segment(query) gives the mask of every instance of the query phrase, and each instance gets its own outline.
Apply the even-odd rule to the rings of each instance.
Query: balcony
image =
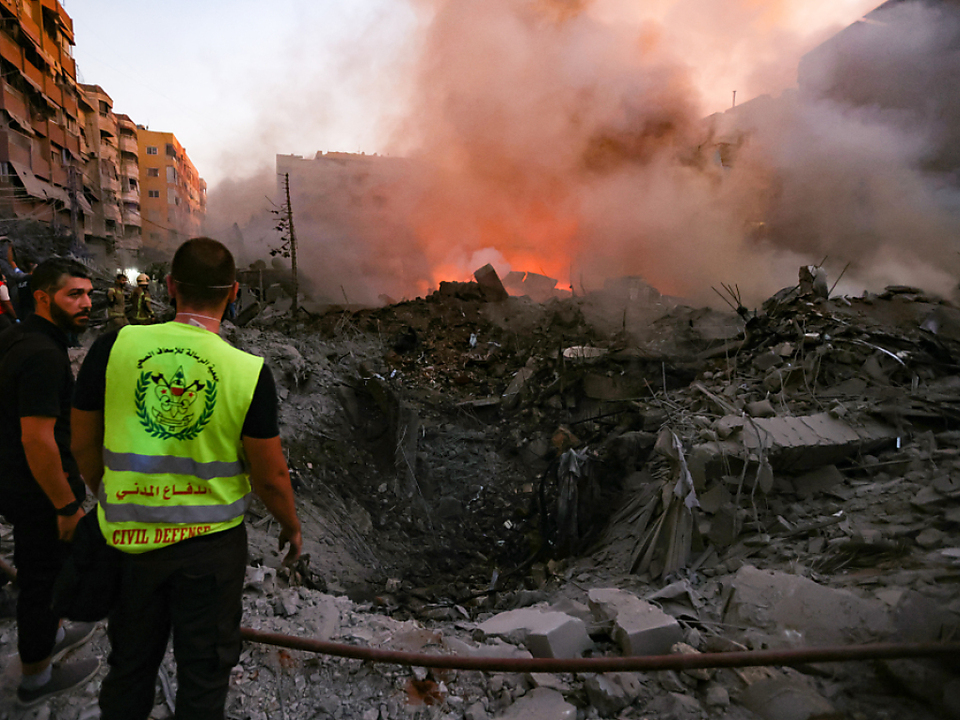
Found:
[[[142,223],[140,212],[137,210],[125,208],[123,214],[123,222],[128,228],[128,232],[130,226],[141,227]]]
[[[101,189],[105,191],[109,191],[114,193],[118,193],[120,189],[119,181],[114,177],[102,174],[100,180]]]
[[[76,82],[76,66],[74,58],[64,54],[61,60],[61,66],[65,74],[66,74]]]
[[[17,42],[5,32],[0,32],[0,55],[19,69],[22,63],[22,52]]]
[[[128,188],[123,191],[121,196],[122,200],[126,203],[135,203],[139,204],[140,198],[140,194],[138,189],[134,188]]]
[[[122,133],[119,137],[119,149],[123,152],[133,153],[135,156],[138,152],[138,144],[136,136],[129,136]]]
[[[105,218],[116,223],[122,222],[121,214],[119,206],[114,202],[104,202],[102,205]]]
[[[44,77],[42,72],[26,59],[23,62],[24,75],[31,85],[39,92],[43,92],[44,82]]]
[[[121,161],[120,171],[123,176],[139,179],[140,172],[138,163],[127,160]]]
[[[62,147],[66,145],[65,133],[63,128],[51,121],[47,125],[47,131],[49,139],[53,142]]]

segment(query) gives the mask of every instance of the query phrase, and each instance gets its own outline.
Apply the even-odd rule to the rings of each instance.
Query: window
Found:
[[[147,176],[150,177],[159,177],[159,168],[148,168],[147,171]]]
[[[166,166],[166,178],[168,183],[177,183],[177,175],[176,168],[172,166]]]
[[[166,146],[166,156],[176,157],[176,152],[175,148],[173,144],[167,143]]]
[[[100,100],[99,103],[99,114],[105,117],[109,114],[110,110],[110,106],[106,101]]]
[[[129,181],[129,186],[131,190],[136,190],[138,186],[138,181],[134,178],[130,178]]]
[[[158,155],[158,148],[155,146],[147,146],[146,151],[147,155]]]
[[[148,190],[148,197],[153,198],[159,198],[160,194],[159,190]]]

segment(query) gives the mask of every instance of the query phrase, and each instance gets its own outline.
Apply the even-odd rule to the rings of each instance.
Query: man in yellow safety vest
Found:
[[[146,720],[153,707],[155,680],[172,629],[178,677],[176,718],[223,719],[230,672],[240,656],[241,595],[247,560],[247,545],[243,518],[253,491],[280,523],[280,547],[291,545],[284,561],[293,562],[300,554],[301,538],[289,473],[280,443],[275,385],[262,359],[232,347],[217,335],[225,307],[236,296],[235,265],[229,250],[213,239],[196,237],[184,243],[175,254],[166,286],[178,309],[174,321],[158,325],[131,325],[100,337],[91,348],[78,376],[73,413],[73,450],[84,480],[97,495],[99,524],[107,543],[122,551],[121,597],[109,617],[110,669],[100,692],[102,720]]]

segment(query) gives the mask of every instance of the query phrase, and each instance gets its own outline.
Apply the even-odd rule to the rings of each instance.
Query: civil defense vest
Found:
[[[241,444],[241,433],[264,360],[232,347],[212,331],[174,321],[159,325],[129,326],[120,329],[107,363],[104,417],[104,473],[99,492],[99,523],[107,543],[127,553],[138,553],[164,547],[188,538],[229,529],[242,522],[251,491]]]

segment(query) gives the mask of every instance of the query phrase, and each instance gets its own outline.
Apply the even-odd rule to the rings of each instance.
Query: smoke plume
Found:
[[[548,274],[577,292],[598,288],[609,277],[638,274],[662,291],[700,302],[712,301],[711,284],[737,283],[753,303],[795,280],[797,265],[823,261],[834,277],[849,263],[841,290],[875,289],[896,281],[948,294],[955,284],[960,208],[958,188],[960,105],[953,90],[960,66],[958,13],[948,4],[894,3],[800,59],[841,27],[811,24],[809,14],[826,15],[837,3],[676,0],[639,4],[617,0],[415,0],[425,23],[407,99],[409,112],[390,128],[390,155],[339,175],[335,188],[292,187],[302,261],[318,297],[374,302],[381,293],[397,299],[426,292],[442,279],[462,279],[481,265]],[[211,191],[211,216],[237,222],[247,243],[270,236],[270,217],[235,217],[243,182]],[[709,115],[730,100],[737,88],[737,109]]]

